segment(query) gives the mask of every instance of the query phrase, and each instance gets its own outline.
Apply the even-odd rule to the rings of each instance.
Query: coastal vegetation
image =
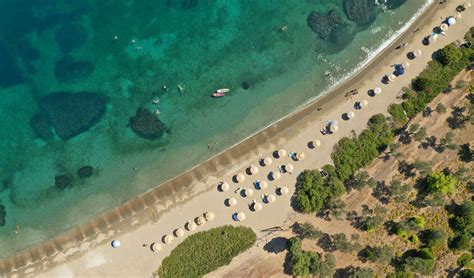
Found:
[[[383,273],[388,277],[442,276],[446,270],[454,277],[473,277],[471,253],[462,253],[472,249],[472,236],[474,232],[474,203],[472,199],[472,152],[469,142],[472,135],[473,94],[465,90],[471,85],[453,79],[474,61],[474,50],[451,44],[435,53],[434,58],[420,75],[412,81],[410,88],[405,88],[401,102],[388,107],[389,118],[379,113],[370,119],[365,130],[358,135],[341,139],[334,148],[332,155],[334,166],[326,165],[328,175],[322,176],[315,170],[306,170],[299,175],[295,195],[296,207],[302,212],[324,216],[332,204],[338,204],[338,215],[346,214],[346,218],[336,217],[337,221],[348,221],[358,232],[351,235],[350,241],[344,233],[329,234],[325,232],[332,229],[318,229],[310,223],[299,224],[293,230],[299,241],[314,241],[319,248],[327,252],[339,251],[345,254],[344,261],[356,257],[358,261],[353,261],[351,266],[336,271],[346,277],[375,277],[376,273]],[[450,107],[438,101],[440,92],[453,97]],[[309,275],[311,259],[303,259],[310,265],[301,272],[292,272],[293,275]],[[465,39],[474,43],[474,28],[471,28]],[[437,131],[423,122],[436,122]],[[444,154],[443,159],[431,160],[433,156]],[[472,83],[473,76],[469,68],[463,75],[470,73]],[[334,180],[337,180],[338,190],[334,190]],[[360,203],[353,201],[359,195]],[[298,256],[289,262],[298,262]],[[358,203],[362,208],[361,213],[357,208]],[[299,254],[309,253],[299,249]],[[377,179],[373,175],[382,172]],[[430,105],[436,99],[435,105]]]
[[[217,269],[218,267],[229,264],[234,257],[251,247],[256,242],[256,233],[249,228],[245,227],[235,227],[227,225],[194,234],[188,237],[174,249],[169,256],[164,259],[161,265],[154,275],[161,278],[171,277],[175,278],[180,277],[201,277],[206,274]]]

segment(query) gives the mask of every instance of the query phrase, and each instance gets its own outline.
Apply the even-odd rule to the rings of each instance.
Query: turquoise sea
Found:
[[[425,0],[125,0],[0,0],[0,180],[0,259],[50,238],[149,189],[225,149],[325,92],[355,70],[407,24],[425,4]],[[214,99],[209,95],[218,88],[231,88],[230,94],[226,98]]]

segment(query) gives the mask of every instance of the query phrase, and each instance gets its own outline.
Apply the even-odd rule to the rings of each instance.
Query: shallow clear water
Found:
[[[139,0],[66,1],[0,0],[0,125],[0,177],[3,185],[0,189],[0,203],[6,207],[6,225],[0,228],[0,257],[5,257],[32,244],[45,240],[149,189],[244,138],[321,94],[351,72],[406,23],[427,1],[388,1],[402,6],[384,12],[378,7],[370,7],[375,12],[372,20],[359,24],[349,19],[343,9],[343,0],[239,0],[163,0],[159,1]],[[45,128],[52,138],[46,140],[38,138],[31,125],[31,118],[45,109],[44,97],[60,90],[69,94],[85,91],[105,96],[105,113],[101,114],[90,104],[77,110],[53,101],[51,105],[73,121],[86,118],[97,112],[96,123],[78,135],[65,140],[57,129]],[[130,129],[129,120],[141,106],[160,111],[159,118],[169,129],[160,138],[153,140],[142,139]],[[333,9],[337,11],[342,22],[328,38],[320,39],[308,26],[307,17],[313,10],[324,14]],[[73,182],[63,190],[54,185],[57,175],[69,175]],[[95,167],[91,177],[81,179],[75,172],[85,164]],[[231,88],[230,96],[214,100],[209,94],[221,87]],[[16,223],[21,226],[19,234],[14,234]],[[244,81],[250,86],[247,90],[241,88]],[[161,99],[159,104],[150,103],[155,98]],[[181,93],[177,87],[181,83],[185,89]],[[330,71],[332,75],[325,77],[325,71]],[[283,26],[288,26],[286,31],[279,30]]]

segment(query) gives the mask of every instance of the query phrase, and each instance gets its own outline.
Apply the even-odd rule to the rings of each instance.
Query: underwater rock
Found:
[[[45,115],[47,115],[49,121],[53,126],[57,135],[63,140],[67,140],[86,131],[100,121],[106,110],[106,98],[103,96],[95,93],[85,92],[71,93],[73,92],[57,92],[45,96],[40,102],[40,106]]]
[[[241,85],[244,90],[248,90],[251,86],[251,84],[249,82],[245,81],[241,83]]]
[[[374,19],[377,12],[376,6],[373,0],[344,0],[344,10],[348,18],[358,23],[366,23]]]
[[[36,135],[41,138],[47,140],[52,139],[54,135],[51,129],[52,127],[49,122],[47,117],[41,114],[36,114],[31,118],[30,123],[31,126]]]
[[[74,49],[78,48],[87,41],[87,32],[81,25],[73,23],[66,23],[61,25],[58,29],[55,34],[55,39],[59,46],[60,50],[64,53],[68,53]]]
[[[17,60],[12,52],[4,45],[0,41],[0,87],[8,87],[23,83],[24,79],[22,70],[18,67]]]
[[[86,78],[91,75],[94,70],[94,66],[91,62],[85,61],[74,61],[71,56],[66,56],[60,60],[56,62],[55,67],[55,73],[56,79],[60,82],[73,82],[82,79]]]
[[[342,20],[340,15],[336,10],[332,10],[325,14],[320,13],[316,12],[313,12],[308,16],[307,21],[308,25],[312,30],[314,32],[319,35],[320,38],[323,39],[329,36],[333,30],[341,24],[342,24]]]
[[[72,178],[67,175],[58,175],[56,176],[55,177],[55,186],[59,188],[60,189],[64,189],[70,185],[71,185],[72,181]]]
[[[143,138],[151,140],[161,137],[166,130],[164,123],[158,119],[156,115],[145,108],[141,106],[137,111],[135,116],[130,118],[130,125],[133,131],[138,135]]]
[[[6,211],[5,206],[1,205],[0,206],[0,226],[4,226],[6,223]]]
[[[388,9],[393,10],[398,8],[404,4],[407,0],[387,0],[386,5]]]
[[[79,169],[78,168],[77,174],[79,177],[80,178],[86,178],[91,176],[93,172],[93,168],[94,167],[86,165],[88,166],[84,166]]]

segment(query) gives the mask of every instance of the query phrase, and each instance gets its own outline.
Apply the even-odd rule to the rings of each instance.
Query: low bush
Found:
[[[200,277],[215,270],[219,267],[229,264],[234,257],[251,247],[256,242],[256,234],[250,228],[244,227],[235,227],[227,225],[191,235],[187,238],[174,249],[169,256],[164,259],[161,265],[154,275],[163,278],[170,277],[174,278],[179,277]]]

